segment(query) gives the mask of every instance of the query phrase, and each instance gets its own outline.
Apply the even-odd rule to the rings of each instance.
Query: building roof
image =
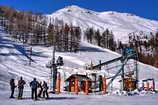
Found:
[[[89,80],[90,81],[92,80],[88,77],[86,76],[88,75],[75,74],[72,75],[65,80],[66,81],[70,81],[71,79],[75,79],[76,78],[80,81]]]

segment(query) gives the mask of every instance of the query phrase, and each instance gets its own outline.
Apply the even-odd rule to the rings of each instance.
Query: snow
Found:
[[[29,83],[35,76],[39,81],[46,80],[49,84],[50,73],[50,69],[46,68],[46,65],[52,58],[53,47],[38,46],[30,46],[25,44],[19,43],[10,38],[8,34],[4,33],[2,27],[0,27],[0,105],[39,105],[48,104],[61,105],[79,105],[83,104],[90,105],[94,105],[98,104],[103,105],[107,104],[108,105],[157,105],[157,98],[158,94],[143,94],[132,96],[126,96],[117,94],[103,95],[95,94],[85,95],[81,93],[77,95],[70,93],[63,93],[64,79],[73,74],[84,74],[89,73],[96,72],[101,75],[110,76],[115,74],[119,69],[114,68],[107,72],[106,69],[121,64],[121,62],[117,62],[104,67],[103,67],[101,71],[95,71],[85,70],[85,66],[92,63],[94,64],[98,64],[99,60],[106,61],[122,56],[115,52],[92,45],[82,40],[81,45],[81,50],[77,53],[70,53],[56,52],[56,60],[58,56],[62,56],[64,60],[64,66],[60,67],[59,71],[61,74],[62,82],[61,86],[62,90],[62,94],[58,95],[51,95],[51,98],[48,100],[40,100],[35,102],[30,99],[30,90]],[[74,24],[78,26],[83,26],[83,28],[92,27],[92,26],[105,29],[105,28],[109,27],[113,29],[114,33],[118,33],[116,37],[121,39],[126,40],[122,33],[126,33],[136,31],[136,29],[140,29],[144,31],[154,31],[158,25],[158,22],[145,19],[141,18],[137,16],[131,16],[130,14],[114,12],[111,11],[102,13],[92,11],[80,8],[76,6],[72,6],[61,10],[49,16],[53,17],[56,16],[70,23]],[[25,87],[24,96],[24,100],[8,99],[10,93],[9,90],[9,81],[12,77],[16,80],[16,84],[20,76],[23,76],[27,83]],[[140,85],[142,79],[154,78],[155,80],[156,89],[158,89],[158,69],[148,65],[143,64],[139,62],[138,64]],[[120,76],[113,83],[113,88],[117,90],[119,89],[119,85]],[[33,51],[32,58],[33,62],[29,66],[29,59],[30,61],[29,53],[29,49],[32,47]],[[72,13],[66,12],[67,9],[70,9]],[[128,24],[130,26],[125,27],[124,24]],[[17,90],[16,88],[15,96],[17,96]],[[153,29],[149,29],[150,26]],[[80,14],[77,12],[80,11]]]
[[[95,29],[100,29],[101,32],[107,28],[113,31],[116,40],[119,40],[124,42],[128,42],[128,35],[129,33],[142,31],[145,32],[153,32],[157,31],[158,23],[157,21],[146,19],[132,14],[116,12],[115,11],[97,12],[82,8],[78,7],[79,6],[72,5],[59,10],[54,13],[47,15],[51,20],[50,22],[57,24],[63,24],[63,22],[66,23],[76,26],[80,26],[82,29],[86,29],[90,27],[92,27]]]
[[[103,105],[157,105],[157,98],[158,94],[151,94],[143,96],[119,96],[115,95],[111,96],[95,95],[95,94],[86,95],[64,94],[56,95],[52,95],[50,99],[46,100],[41,99],[37,101],[34,101],[28,96],[25,95],[30,93],[26,92],[24,92],[25,98],[22,100],[12,99],[8,99],[7,95],[6,97],[7,92],[4,92],[0,94],[1,96],[0,95],[2,101],[0,101],[0,105],[53,105],[51,104],[56,105],[98,105],[96,104]]]
[[[101,105],[128,105],[156,105],[157,101],[157,94],[141,94],[138,96],[124,96],[118,94],[114,95],[111,94],[107,95],[91,94],[87,96],[81,93],[78,95],[63,92],[62,94],[58,95],[54,95],[50,94],[51,99],[47,100],[40,99],[39,101],[34,101],[30,99],[30,90],[29,83],[35,76],[39,80],[44,80],[49,83],[50,70],[44,66],[52,59],[52,52],[53,48],[51,47],[36,46],[32,46],[25,45],[21,43],[17,43],[1,30],[0,33],[0,105],[41,105],[45,104],[64,105],[79,105],[83,104],[90,105],[95,105],[99,103]],[[85,71],[85,64],[89,63],[89,65],[92,60],[97,65],[99,60],[107,61],[113,58],[120,56],[120,55],[107,49],[103,49],[85,42],[81,42],[81,51],[77,53],[63,53],[57,52],[56,57],[60,56],[64,57],[64,61],[65,65],[58,70],[61,72],[62,80],[62,88],[64,85],[64,79],[73,74],[77,73],[82,74],[91,73],[91,71]],[[14,77],[17,85],[17,81],[21,75],[23,76],[27,83],[24,90],[24,100],[10,99],[8,98],[10,94],[9,89],[9,80]],[[140,79],[154,78],[156,82],[156,88],[158,88],[158,70],[155,68],[145,64],[139,63]],[[32,59],[36,62],[32,62],[31,67],[29,64],[29,54],[28,50],[31,46],[33,48],[33,54]],[[119,78],[117,78],[113,83],[114,88],[118,88],[120,87],[118,82]],[[103,70],[97,73],[100,74],[105,74],[107,73]],[[116,72],[116,70],[113,70],[109,73],[112,74]],[[15,97],[18,93],[16,88]],[[117,64],[116,63],[110,66]],[[66,77],[63,76],[66,75]]]

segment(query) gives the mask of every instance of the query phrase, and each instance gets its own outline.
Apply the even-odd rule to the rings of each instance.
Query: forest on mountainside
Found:
[[[129,36],[129,46],[134,49],[138,52],[138,56],[140,61],[146,64],[152,65],[156,67],[158,67],[158,32],[154,33],[151,32],[151,33],[146,34],[142,32],[138,32],[140,33],[135,34],[137,33],[130,33]]]
[[[81,28],[66,24],[60,20],[56,19],[55,22],[51,23],[52,22],[48,23],[48,21],[53,21],[48,19],[45,15],[29,12],[25,12],[17,11],[14,9],[9,8],[5,7],[0,7],[1,15],[1,25],[5,27],[5,31],[11,35],[11,37],[15,39],[24,43],[35,45],[44,45],[48,46],[53,45],[57,46],[57,50],[60,51],[64,51],[73,52],[79,50],[81,38]],[[107,29],[102,33],[100,33],[100,30],[94,30],[93,28],[89,28],[82,32],[86,38],[89,43],[98,45],[99,46],[106,48],[108,48],[114,51],[116,47],[116,44],[114,40],[114,36],[112,32]],[[60,21],[61,24],[62,22],[62,25],[58,25],[54,23],[58,23]]]
[[[95,29],[91,27],[84,30],[83,30],[79,27],[73,26],[63,22],[63,20],[49,20],[46,15],[44,15],[40,13],[36,13],[24,11],[18,11],[12,8],[9,8],[4,6],[0,6],[0,25],[4,27],[4,28],[7,34],[8,32],[10,36],[11,37],[17,41],[18,41],[32,45],[56,46],[56,50],[58,51],[67,52],[76,52],[80,50],[81,35],[84,35],[84,39],[88,42],[95,45],[115,51],[121,54],[125,48],[133,48],[138,54],[139,61],[148,64],[158,67],[158,32],[156,33],[150,33],[146,34],[143,32],[137,32],[130,33],[128,34],[129,38],[129,43],[123,43],[120,41],[116,41],[113,34],[112,30],[107,29],[102,31],[98,30],[95,30]],[[55,24],[59,22],[63,24],[61,25]]]

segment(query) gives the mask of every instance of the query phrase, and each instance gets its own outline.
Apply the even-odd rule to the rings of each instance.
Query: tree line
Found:
[[[70,26],[67,24],[66,24],[63,26],[54,26],[54,25],[50,23],[48,27],[48,41],[49,45],[57,46],[56,47],[58,51],[61,51],[72,52],[76,52],[78,51],[80,47],[81,31],[80,27],[76,27]]]
[[[79,50],[81,37],[81,31],[80,27],[75,27],[71,25],[65,24],[64,23],[62,20],[56,19],[54,20],[56,21],[50,22],[48,24],[49,19],[46,16],[39,13],[25,12],[17,11],[14,9],[1,6],[0,5],[0,9],[2,16],[0,16],[5,18],[6,19],[1,19],[2,24],[5,28],[5,31],[11,35],[11,37],[15,39],[24,43],[27,43],[32,45],[36,44],[49,45],[55,45],[58,51],[64,51],[73,52]],[[116,43],[114,40],[114,36],[112,32],[107,29],[103,32],[101,34],[100,30],[95,30],[92,28],[87,28],[83,33],[89,43],[98,45],[98,46],[110,49],[114,51],[115,51],[116,47]],[[60,23],[62,24],[57,24]]]
[[[100,32],[99,28],[98,30],[94,30],[93,28],[87,28],[84,33],[86,38],[89,43],[97,45],[101,47],[109,49],[115,51],[117,48],[117,44],[114,38],[114,36],[113,32],[108,29],[104,30],[106,31]]]
[[[154,33],[150,32],[151,33],[138,32],[140,33],[130,33],[129,36],[129,46],[137,51],[139,59],[139,61],[143,62],[143,63],[155,66],[158,64],[158,32]]]
[[[13,38],[21,42],[33,45],[37,45],[37,44],[49,46],[52,45],[56,46],[56,50],[60,51],[77,52],[75,51],[79,50],[80,36],[81,34],[80,29],[79,27],[75,27],[65,24],[64,24],[61,26],[51,24],[51,22],[48,26],[48,20],[47,16],[40,14],[35,14],[31,12],[20,12],[13,9],[4,7],[0,7],[0,10],[1,24],[5,29],[6,32]]]
[[[85,29],[84,31],[79,27],[75,27],[71,25],[66,24],[65,25],[63,21],[56,18],[54,21],[49,21],[48,17],[44,15],[39,13],[25,12],[18,11],[14,9],[5,7],[4,6],[0,6],[0,25],[4,27],[5,31],[13,38],[18,41],[29,44],[33,45],[37,45],[56,46],[56,50],[60,51],[71,52],[77,52],[80,48],[81,35],[84,35],[85,39],[90,43],[105,48],[122,53],[123,49],[129,47],[135,49],[138,54],[139,60],[140,61],[147,64],[153,65],[156,63],[158,64],[158,33],[150,33],[146,34],[142,32],[136,32],[130,33],[128,34],[129,38],[129,42],[128,44],[124,44],[120,41],[116,42],[112,30],[107,29],[101,32],[99,29],[89,28]]]

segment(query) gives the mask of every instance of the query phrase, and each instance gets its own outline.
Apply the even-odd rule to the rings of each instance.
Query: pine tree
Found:
[[[109,41],[108,39],[109,44],[109,48],[113,51],[115,51],[116,44],[114,40],[114,36],[111,30]]]
[[[75,27],[75,41],[74,52],[77,52],[79,50],[81,37],[81,30],[78,26],[76,29]]]
[[[48,41],[49,45],[54,45],[55,40],[53,39],[55,38],[54,33],[54,26],[50,23],[48,26],[47,32],[48,36]]]
[[[64,30],[64,37],[63,35],[64,40],[63,38],[64,44],[64,51],[69,51],[69,46],[68,48],[69,42],[69,37],[70,27],[66,24],[65,23]]]
[[[87,37],[88,42],[92,44],[93,42],[94,32],[93,28],[87,28],[86,32],[85,33],[86,39]]]
[[[100,33],[100,31],[98,29],[95,33],[95,39],[97,43],[98,46],[101,46],[101,38],[102,40]]]

